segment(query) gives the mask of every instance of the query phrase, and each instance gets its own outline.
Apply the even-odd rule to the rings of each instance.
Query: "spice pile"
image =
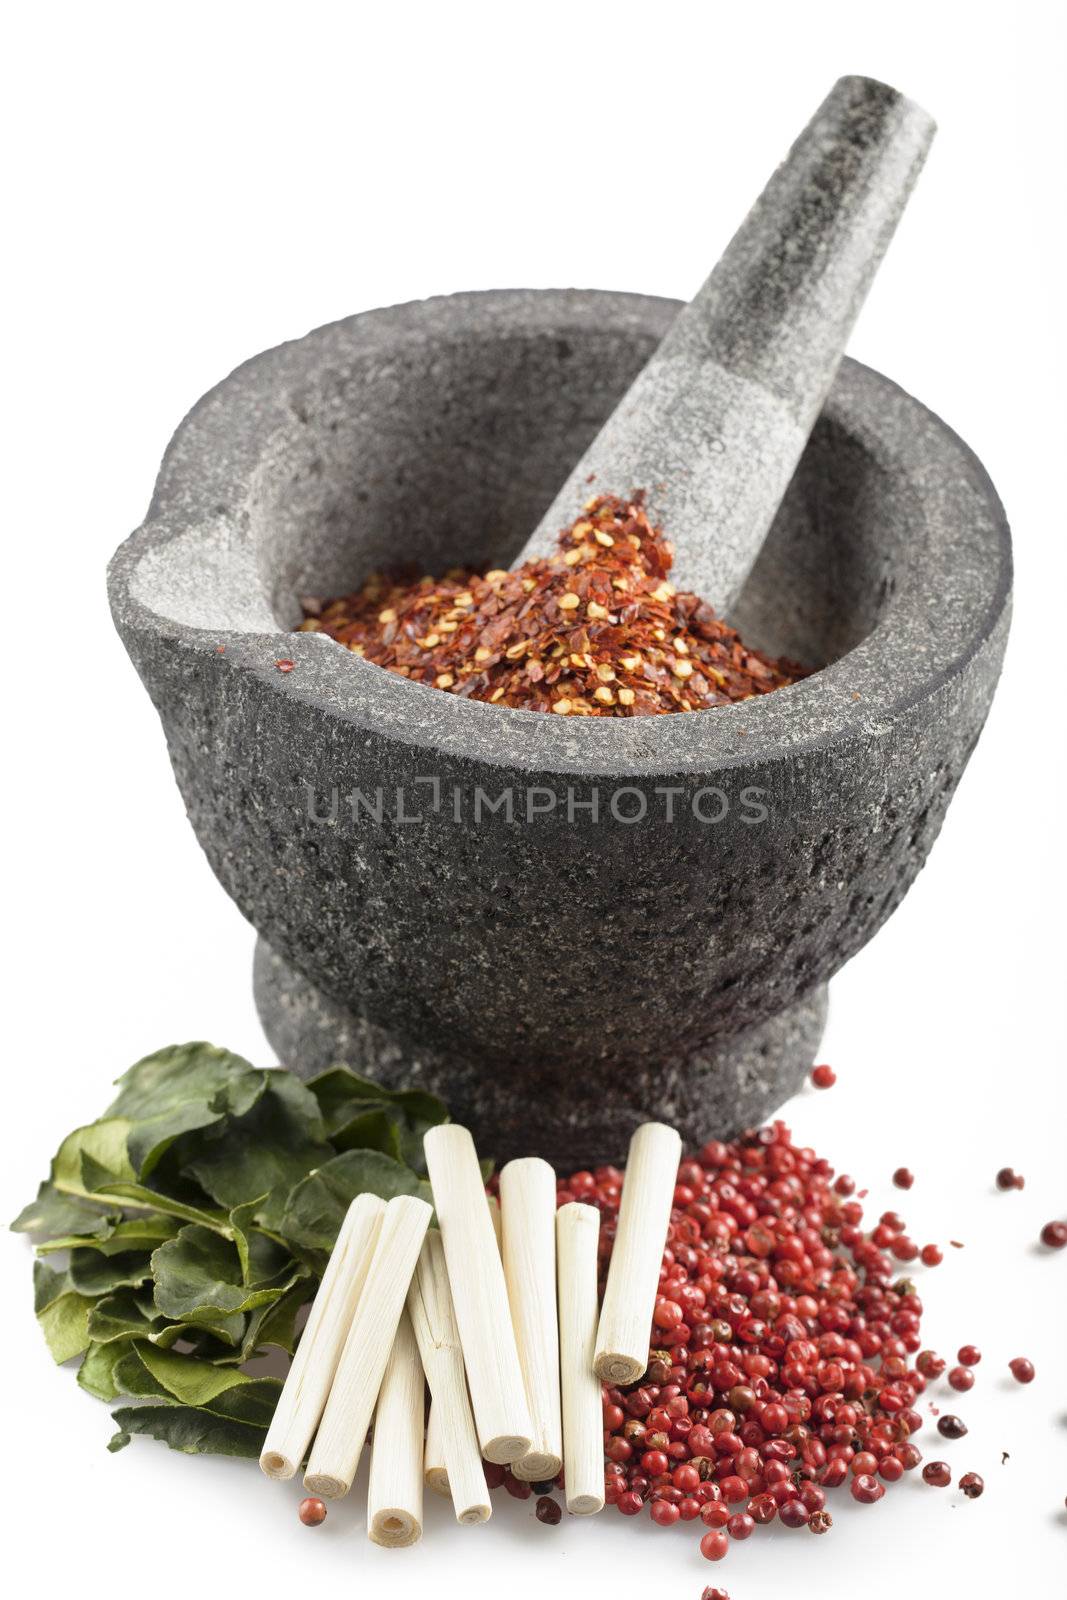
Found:
[[[425,1211],[424,1145],[448,1133],[444,1104],[421,1091],[388,1091],[340,1067],[303,1084],[285,1070],[263,1072],[225,1051],[195,1043],[162,1051],[131,1067],[103,1118],[65,1138],[38,1195],[13,1226],[39,1236],[35,1309],[57,1363],[80,1356],[79,1384],[102,1399],[135,1401],[117,1412],[112,1451],[145,1433],[183,1452],[260,1456],[278,1415],[282,1384],[243,1369],[266,1348],[297,1348],[297,1314],[314,1296],[352,1199],[377,1195]],[[729,1143],[714,1140],[661,1172],[666,1235],[648,1345],[638,1329],[632,1383],[605,1386],[589,1398],[594,1419],[602,1403],[605,1501],[627,1517],[648,1510],[657,1526],[699,1521],[700,1552],[713,1562],[769,1522],[822,1535],[832,1527],[827,1494],[847,1485],[852,1499],[866,1506],[919,1465],[926,1485],[947,1488],[957,1476],[944,1460],[924,1461],[913,1437],[922,1425],[919,1397],[941,1378],[960,1396],[972,1390],[982,1353],[972,1342],[959,1346],[954,1366],[921,1343],[921,1298],[896,1264],[941,1261],[937,1245],[918,1246],[892,1210],[865,1229],[861,1190],[776,1122]],[[626,1260],[625,1227],[618,1231],[624,1171],[604,1166],[556,1181],[556,1206],[600,1217],[591,1221],[589,1284]],[[560,1523],[563,1480],[524,1482],[508,1466],[478,1461],[479,1481],[522,1500],[537,1495],[536,1516],[547,1527]],[[1067,1221],[1054,1219],[1039,1234],[1050,1254],[1067,1245]],[[968,1436],[963,1418],[942,1413],[936,1432],[951,1443]],[[1021,1387],[1036,1379],[1033,1361],[1016,1355],[1007,1368]],[[982,1476],[965,1469],[956,1484],[968,1501],[983,1495]],[[315,1494],[300,1503],[301,1521],[321,1524],[327,1508]],[[996,1175],[998,1188],[1022,1189],[1025,1180],[1007,1167]],[[590,1470],[599,1498],[600,1462],[595,1419]],[[414,1458],[422,1462],[420,1368]],[[915,1184],[911,1169],[898,1167],[892,1181],[903,1190]],[[475,1199],[484,1180],[470,1149]],[[812,1081],[828,1087],[833,1075],[817,1067]],[[648,1268],[653,1279],[663,1224]]]
[[[626,1517],[648,1512],[659,1527],[685,1520],[701,1524],[700,1553],[713,1562],[768,1522],[822,1534],[833,1526],[826,1493],[847,1484],[853,1501],[871,1505],[924,1459],[912,1439],[924,1422],[915,1406],[929,1384],[946,1375],[947,1360],[921,1345],[922,1300],[909,1280],[894,1280],[895,1262],[941,1262],[937,1246],[917,1247],[896,1212],[885,1212],[867,1233],[855,1183],[809,1149],[795,1146],[786,1126],[778,1121],[728,1144],[713,1139],[679,1168],[645,1375],[633,1386],[604,1388],[605,1500]],[[612,1255],[624,1172],[607,1165],[559,1181],[558,1204],[579,1200],[600,1208],[602,1279]],[[981,1351],[965,1343],[946,1379],[957,1393],[971,1390]],[[930,1487],[949,1487],[954,1475],[946,1461],[927,1461],[921,1476]],[[942,1414],[937,1425],[942,1439],[961,1440],[969,1431],[960,1417]],[[976,1471],[964,1471],[957,1487],[970,1501],[981,1496],[985,1482]],[[532,1491],[503,1468],[490,1479],[521,1500]],[[1033,1363],[1019,1356],[1008,1367],[1020,1385],[1033,1381]],[[1040,1235],[1048,1248],[1060,1248],[1058,1222]],[[900,1168],[893,1181],[907,1188],[913,1175]]]
[[[559,550],[550,558],[527,562],[515,572],[454,570],[441,579],[372,576],[358,593],[325,602],[305,599],[302,631],[323,632],[367,660],[407,678],[461,696],[530,711],[583,716],[630,716],[698,710],[751,698],[791,684],[805,675],[805,669],[755,652],[695,594],[676,591],[668,579],[674,555],[661,530],[651,525],[640,493],[628,501],[604,494],[591,498],[581,518],[560,535]]]

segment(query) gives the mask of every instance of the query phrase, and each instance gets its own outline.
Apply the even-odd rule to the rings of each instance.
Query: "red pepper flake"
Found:
[[[287,658],[276,660],[275,665],[278,670],[283,673],[291,672],[294,668],[295,664],[293,660]]]
[[[642,493],[628,499],[594,493],[575,523],[560,534],[558,550],[549,558],[530,561],[515,571],[454,569],[440,578],[373,574],[358,592],[329,601],[305,601],[301,631],[323,632],[369,662],[416,682],[471,699],[560,716],[627,717],[704,709],[752,698],[789,685],[806,675],[805,668],[754,651],[695,594],[677,591],[668,579],[674,552],[660,529],[649,522]]]

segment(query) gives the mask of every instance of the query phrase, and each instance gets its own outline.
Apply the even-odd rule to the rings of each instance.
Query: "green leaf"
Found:
[[[103,1203],[80,1200],[60,1192],[50,1180],[44,1180],[39,1187],[36,1199],[28,1204],[10,1225],[12,1231],[60,1235],[74,1235],[103,1240],[112,1232],[119,1215],[118,1210]]]
[[[34,1263],[35,1313],[55,1362],[61,1364],[82,1353],[89,1346],[88,1320],[93,1301],[73,1290],[67,1273],[56,1271],[41,1260]]]
[[[277,1300],[291,1285],[298,1269],[290,1256],[262,1233],[255,1232],[247,1240],[250,1282],[246,1282],[238,1248],[210,1230],[194,1225],[183,1228],[176,1238],[165,1243],[152,1255],[152,1268],[155,1279],[155,1307],[164,1317],[191,1324],[216,1322],[219,1316],[245,1312]]]
[[[287,1239],[311,1249],[327,1251],[332,1249],[348,1206],[358,1194],[368,1192],[390,1199],[398,1195],[417,1195],[431,1201],[430,1187],[408,1168],[377,1151],[361,1150],[343,1153],[326,1162],[295,1186],[290,1195],[278,1229]]]
[[[101,1185],[98,1181],[86,1184],[84,1174],[87,1161],[91,1177],[102,1172],[111,1181],[133,1181],[136,1177],[126,1154],[126,1138],[130,1124],[125,1118],[102,1119],[73,1131],[62,1143],[53,1161],[51,1178],[54,1186],[64,1193],[90,1199]]]
[[[109,1403],[130,1392],[118,1381],[117,1370],[130,1353],[131,1347],[126,1341],[117,1340],[108,1344],[91,1343],[78,1370],[77,1381],[80,1386],[95,1397]]]
[[[302,1272],[293,1287],[272,1304],[261,1307],[249,1314],[240,1357],[241,1361],[249,1361],[257,1352],[271,1347],[280,1348],[290,1355],[294,1353],[297,1338],[296,1323],[301,1308],[313,1299],[319,1283],[308,1272]]]
[[[141,1434],[164,1442],[172,1449],[190,1454],[209,1453],[257,1459],[262,1450],[264,1431],[260,1428],[222,1418],[191,1408],[147,1405],[120,1409],[112,1414],[120,1431],[111,1444],[126,1435]]]
[[[104,1343],[116,1340],[145,1339],[162,1348],[168,1348],[179,1340],[208,1334],[230,1349],[240,1349],[245,1330],[245,1317],[239,1314],[210,1317],[207,1313],[194,1325],[169,1321],[157,1313],[151,1292],[126,1288],[98,1301],[89,1314],[88,1333],[93,1340]]]
[[[185,1133],[213,1125],[230,1114],[244,1115],[264,1091],[265,1074],[240,1057],[206,1043],[197,1042],[165,1048],[139,1061],[118,1080],[120,1092],[104,1116],[123,1119],[130,1123],[126,1141],[129,1160],[135,1172],[144,1179],[176,1138]]]
[[[105,1256],[111,1256],[135,1250],[151,1251],[166,1240],[176,1235],[179,1230],[177,1221],[160,1213],[146,1213],[132,1219],[117,1223],[107,1237],[96,1237],[86,1234],[61,1235],[37,1246],[38,1254],[45,1254],[61,1250],[87,1249],[96,1251]]]
[[[144,1341],[135,1341],[124,1347],[124,1352],[115,1369],[115,1380],[121,1394],[135,1398],[170,1403],[171,1398],[166,1390],[147,1368],[142,1357],[143,1350],[156,1348]]]
[[[426,1091],[418,1089],[390,1090],[341,1066],[329,1069],[309,1081],[308,1087],[320,1104],[328,1137],[338,1151],[360,1148],[377,1148],[425,1174],[422,1140],[429,1128],[448,1120],[447,1108],[440,1099]],[[382,1131],[383,1121],[393,1130],[390,1143]]]
[[[156,1314],[152,1294],[130,1288],[125,1288],[99,1300],[89,1315],[88,1331],[92,1340],[101,1343],[147,1337],[164,1326],[164,1320]]]
[[[445,1103],[426,1091],[415,1089],[389,1090],[341,1065],[326,1070],[309,1080],[307,1086],[319,1103],[328,1137],[332,1137],[353,1115],[356,1102],[396,1105],[410,1122],[421,1120],[429,1127],[449,1120]]]
[[[126,1447],[131,1441],[131,1437],[130,1433],[122,1431],[118,1431],[112,1437],[107,1446],[107,1450],[112,1453],[116,1453]]]
[[[108,1182],[106,1188],[102,1185],[96,1192],[100,1197],[120,1200],[123,1204],[137,1207],[154,1208],[170,1216],[186,1222],[192,1222],[228,1234],[229,1228],[227,1216],[220,1212],[210,1212],[134,1182],[116,1180]]]
[[[146,1369],[169,1396],[179,1404],[209,1411],[213,1414],[266,1429],[273,1415],[281,1389],[280,1380],[270,1378],[255,1378],[231,1369],[220,1369],[211,1363],[190,1355],[159,1351],[147,1346],[139,1346],[138,1353]]]
[[[267,1196],[256,1212],[256,1221],[277,1231],[288,1193],[309,1171],[330,1159],[334,1151],[323,1139],[323,1125],[316,1098],[290,1073],[280,1070],[268,1072],[266,1090],[248,1114],[229,1120],[225,1127],[213,1131],[188,1169],[205,1191],[224,1207],[237,1208],[259,1194]]]
[[[230,1231],[239,1257],[242,1274],[242,1280],[246,1285],[253,1281],[251,1275],[252,1270],[250,1236],[253,1232],[252,1223],[256,1211],[268,1197],[261,1195],[231,1210],[229,1214]]]
[[[399,1162],[404,1160],[401,1120],[397,1114],[383,1107],[365,1111],[347,1123],[330,1139],[338,1153],[356,1149],[371,1149],[379,1151]]]
[[[73,1249],[70,1254],[69,1275],[71,1285],[78,1293],[95,1298],[125,1286],[138,1286],[151,1278],[152,1270],[149,1255],[145,1252],[128,1252],[105,1256],[93,1250]]]

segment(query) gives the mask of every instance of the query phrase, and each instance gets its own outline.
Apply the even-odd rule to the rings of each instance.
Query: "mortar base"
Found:
[[[535,1083],[521,1077],[511,1065],[506,1072],[475,1064],[461,1051],[450,1053],[411,1044],[322,994],[260,938],[254,957],[254,995],[262,1025],[281,1062],[306,1078],[341,1062],[389,1087],[423,1087],[447,1100],[453,1119],[470,1128],[480,1148],[500,1162],[519,1155],[539,1154],[561,1171],[624,1160],[631,1132],[644,1120],[662,1120],[677,1128],[687,1146],[697,1147],[710,1138],[729,1138],[765,1120],[798,1089],[811,1067],[824,1029],[827,1005],[825,984],[781,1013],[749,1029],[716,1039],[689,1056],[664,1059],[654,1067],[621,1068],[616,1061],[592,1061],[542,1073]]]

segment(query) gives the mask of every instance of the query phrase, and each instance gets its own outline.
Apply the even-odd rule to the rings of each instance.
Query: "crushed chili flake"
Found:
[[[415,681],[468,698],[530,711],[583,716],[629,716],[697,710],[749,699],[789,685],[807,674],[804,668],[754,651],[695,594],[677,591],[668,580],[674,553],[662,530],[650,524],[641,492],[628,499],[596,494],[573,525],[561,533],[557,552],[511,571],[454,569],[441,578],[373,574],[358,592],[328,601],[306,599],[301,631],[323,632],[370,662]]]

